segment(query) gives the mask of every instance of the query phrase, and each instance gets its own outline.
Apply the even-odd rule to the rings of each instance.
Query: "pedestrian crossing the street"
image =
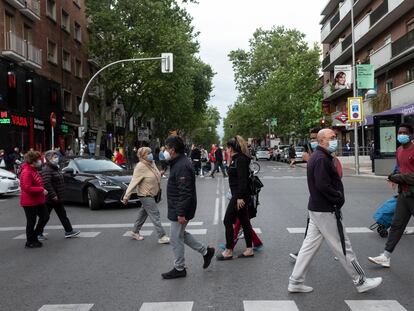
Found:
[[[376,232],[374,229],[374,231],[370,229],[367,227],[346,227],[346,232],[349,233],[374,233]],[[305,227],[291,228],[287,227],[289,228],[286,228],[289,233],[294,234],[304,234],[306,230],[306,228]],[[406,231],[410,231],[414,229],[414,227],[408,227],[407,226]]]
[[[396,300],[345,300],[343,304],[347,305],[350,311],[409,311]],[[247,300],[243,302],[243,311],[301,311],[293,300]],[[192,301],[182,301],[180,302],[144,302],[138,310],[141,311],[197,311],[197,304]],[[99,309],[97,305],[94,309],[94,304],[63,304],[59,305],[45,305],[36,311],[94,311]]]

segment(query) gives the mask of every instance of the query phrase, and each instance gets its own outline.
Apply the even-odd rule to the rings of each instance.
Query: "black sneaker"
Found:
[[[208,268],[215,253],[215,248],[209,247],[207,247],[207,251],[206,255],[203,256],[204,262],[203,267],[204,269]]]
[[[26,248],[38,248],[42,247],[43,244],[39,241],[35,241],[37,242],[30,242],[32,243],[26,242],[25,247]]]
[[[80,234],[80,230],[73,230],[70,232],[65,232],[65,238],[69,238],[74,237]]]
[[[163,279],[173,279],[186,277],[186,271],[185,269],[181,271],[178,270],[174,268],[172,270],[166,273],[163,273],[162,276]]]

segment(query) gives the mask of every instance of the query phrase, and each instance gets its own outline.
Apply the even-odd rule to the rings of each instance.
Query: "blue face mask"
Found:
[[[317,140],[316,142],[314,141],[315,142],[311,142],[310,145],[313,151],[314,150],[317,148],[318,144]]]
[[[410,139],[409,135],[403,134],[397,136],[397,141],[398,139],[399,143],[404,144],[402,145],[406,144],[410,142]]]
[[[335,152],[337,150],[338,146],[338,140],[331,140],[330,142],[329,140],[329,145],[328,150],[331,152]]]
[[[154,160],[153,155],[152,153],[151,153],[147,155],[147,161],[152,162]]]

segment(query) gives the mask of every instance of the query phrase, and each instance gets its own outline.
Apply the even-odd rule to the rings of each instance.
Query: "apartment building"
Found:
[[[375,88],[371,90],[358,90],[358,95],[364,97],[365,122],[359,129],[359,141],[365,144],[373,138],[373,115],[399,113],[403,114],[407,122],[414,122],[414,0],[329,0],[322,12],[321,28],[321,39],[323,46],[323,58],[322,65],[324,84],[323,91],[324,103],[323,101],[324,112],[330,117],[333,127],[337,128],[340,147],[348,141],[353,141],[353,131],[347,126],[347,98],[353,95],[352,90],[348,89],[335,90],[333,86],[334,82],[334,66],[339,65],[352,65],[351,8],[354,12],[355,54],[356,64],[373,64],[375,71]]]
[[[69,145],[75,147],[78,134],[79,114],[78,107],[84,87],[94,66],[88,61],[85,44],[88,39],[87,23],[84,0],[0,0],[0,148],[8,149],[18,145],[23,151],[33,147],[40,151],[51,147],[51,126],[55,119],[57,124],[54,129],[55,145],[60,146],[64,149]]]

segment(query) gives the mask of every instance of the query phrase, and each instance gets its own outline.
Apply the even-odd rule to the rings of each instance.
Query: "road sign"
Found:
[[[275,117],[271,119],[271,126],[277,126],[277,117],[276,119]]]
[[[363,113],[363,98],[361,97],[349,97],[348,100],[348,122],[362,122],[364,118]]]
[[[84,102],[84,111],[82,112],[87,113],[89,109],[89,105],[88,102]],[[82,103],[80,103],[78,109],[79,107],[79,111],[83,110],[82,109]]]
[[[162,57],[161,62],[161,72],[164,73],[172,73],[173,71],[173,53],[162,53],[161,56]]]

